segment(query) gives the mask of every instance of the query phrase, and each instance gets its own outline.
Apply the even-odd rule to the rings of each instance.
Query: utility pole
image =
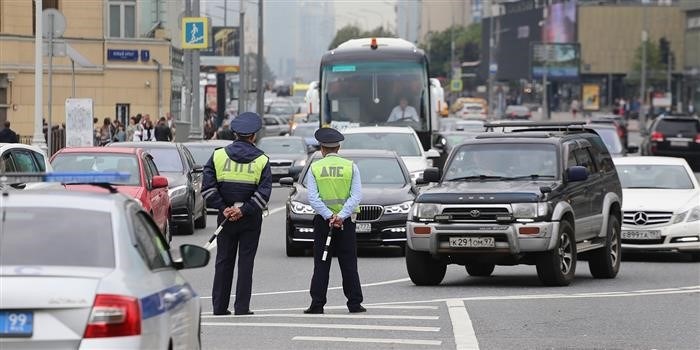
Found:
[[[489,47],[488,86],[488,96],[489,114],[493,119],[495,116],[495,105],[494,96],[495,80],[496,72],[494,72],[492,68],[498,65],[494,62],[496,61],[495,48],[496,44],[495,33],[495,18],[493,8],[494,4],[494,0],[489,0],[488,4],[489,8]]]
[[[646,94],[646,77],[647,51],[648,31],[647,33],[648,23],[648,18],[647,7],[644,2],[642,2],[643,10],[643,18],[641,39],[642,41],[642,53],[640,79],[640,101],[639,120],[641,125],[640,129],[644,135],[647,133],[646,126]]]
[[[246,81],[247,69],[245,57],[245,0],[240,0],[239,15],[239,31],[240,35],[239,54],[239,88],[238,111],[239,115],[245,111],[246,107]]]
[[[43,60],[42,35],[43,31],[42,24],[42,20],[43,0],[35,0],[35,76],[34,82],[35,88],[34,109],[34,133],[32,139],[32,144],[46,151],[47,147],[43,132]]]
[[[193,95],[192,76],[192,54],[191,50],[183,50],[184,90],[185,107],[182,113],[181,121],[185,124],[190,124],[190,131],[192,127],[191,121],[192,113],[192,99]],[[184,17],[191,17],[192,13],[191,0],[185,0],[185,10]]]
[[[202,139],[202,122],[200,112],[200,55],[199,50],[193,50],[191,60],[191,83],[192,101],[189,139],[194,140],[198,140]],[[192,0],[192,7],[193,17],[200,17],[200,0]],[[205,32],[209,30],[209,28],[204,28]]]
[[[257,50],[258,50],[256,66],[257,67],[256,106],[256,111],[261,117],[264,113],[264,83],[263,66],[264,64],[263,57],[264,59],[263,52],[264,47],[263,42],[263,28],[263,0],[258,0],[258,41]]]
[[[53,154],[52,139],[52,93],[53,71],[53,59],[54,51],[53,53],[54,25],[54,15],[49,13],[48,19],[49,17],[48,44],[48,56],[49,60],[48,75],[48,101],[47,109],[48,107],[47,144],[47,154],[50,158]]]

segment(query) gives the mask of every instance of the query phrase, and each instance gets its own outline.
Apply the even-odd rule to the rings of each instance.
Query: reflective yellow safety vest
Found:
[[[350,196],[353,172],[353,162],[340,157],[331,155],[315,162],[311,166],[311,170],[316,182],[320,198],[333,214],[338,214],[342,209],[345,203]],[[359,212],[359,207],[354,209],[354,212]]]
[[[226,182],[257,185],[260,181],[264,167],[265,167],[268,161],[268,157],[265,154],[261,155],[249,163],[238,163],[230,159],[224,148],[220,148],[214,152],[213,158],[217,182]]]

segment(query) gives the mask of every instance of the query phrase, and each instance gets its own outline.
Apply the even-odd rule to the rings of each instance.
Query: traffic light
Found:
[[[668,40],[664,37],[663,37],[659,39],[660,58],[662,63],[666,65],[669,64],[670,60],[669,58],[670,52],[670,41]]]

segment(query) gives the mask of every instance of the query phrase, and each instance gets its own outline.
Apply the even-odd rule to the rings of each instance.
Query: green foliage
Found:
[[[451,55],[450,54],[452,38],[454,38],[454,54],[456,62],[475,61],[479,60],[480,55],[481,33],[481,25],[476,23],[467,27],[461,26],[455,26],[440,32],[432,32],[428,33],[427,38],[420,46],[428,53],[430,64],[430,76],[448,76],[451,69],[450,64]]]
[[[661,52],[659,46],[655,43],[651,41],[646,41],[647,59],[646,64],[647,78],[651,81],[657,80],[661,81],[666,79],[666,72],[667,66],[661,61]],[[642,63],[642,56],[643,44],[640,44],[636,50],[632,67],[632,72],[628,75],[628,79],[639,82]]]
[[[329,50],[335,49],[339,45],[346,41],[353,39],[369,37],[397,37],[394,33],[384,27],[380,26],[370,31],[362,31],[359,27],[352,25],[346,25],[337,32],[333,40],[329,46]]]

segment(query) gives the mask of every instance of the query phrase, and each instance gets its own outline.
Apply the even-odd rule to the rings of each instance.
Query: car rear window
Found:
[[[205,165],[209,160],[212,156],[216,148],[220,147],[222,146],[205,146],[207,147],[199,146],[189,146],[188,144],[187,148],[190,152],[195,160],[196,164]]]
[[[141,181],[138,160],[135,155],[125,154],[95,153],[59,153],[52,161],[53,171],[66,172],[90,172],[94,171],[103,172],[122,172],[130,174],[129,180],[111,182],[116,185],[126,185],[139,186]]]
[[[301,154],[306,153],[306,149],[302,140],[296,139],[279,139],[263,138],[258,142],[257,147],[259,148],[267,154],[295,154],[299,153]]]
[[[622,153],[623,147],[621,141],[619,137],[614,129],[596,129],[596,131],[600,137],[603,141],[609,152],[614,153]]]
[[[114,267],[115,263],[112,224],[110,213],[100,211],[56,208],[24,207],[11,207],[2,209],[3,220],[0,224],[0,266],[9,265],[104,267]],[[73,218],[80,218],[78,225]]]
[[[696,120],[688,119],[690,120],[674,119],[663,119],[659,121],[656,127],[656,131],[662,133],[666,135],[670,135],[674,136],[678,134],[694,134],[700,132],[700,123]]]
[[[420,146],[414,134],[406,133],[381,133],[358,133],[346,134],[341,146],[344,150],[345,149],[393,150],[400,156],[405,157],[418,157],[422,155]]]
[[[688,173],[684,167],[679,165],[648,165],[644,164],[630,165],[626,164],[616,166],[622,187],[630,189],[637,188],[660,189],[693,189],[694,186]]]
[[[182,160],[179,153],[177,149],[173,148],[151,148],[145,150],[152,155],[154,161],[159,172],[176,172],[180,173],[184,171],[183,164]]]

